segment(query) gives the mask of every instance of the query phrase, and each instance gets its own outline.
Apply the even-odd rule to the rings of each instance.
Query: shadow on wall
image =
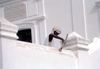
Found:
[[[98,12],[98,7],[95,5],[92,10],[91,10],[89,14],[99,13]]]

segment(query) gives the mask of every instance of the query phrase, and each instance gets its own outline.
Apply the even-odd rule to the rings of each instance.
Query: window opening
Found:
[[[31,30],[32,29],[26,29],[22,30],[19,30],[17,34],[19,38],[18,40],[27,42],[31,42],[32,43]]]

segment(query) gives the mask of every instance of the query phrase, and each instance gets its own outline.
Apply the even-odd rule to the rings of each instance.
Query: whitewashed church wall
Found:
[[[74,53],[72,51],[68,50],[62,50],[62,52],[59,52],[57,48],[51,47],[42,46],[42,45],[33,44],[25,42],[18,41],[6,38],[1,38],[0,40],[3,40],[1,41],[2,51],[2,59],[3,57],[2,61],[3,69],[99,69],[100,67],[99,62],[100,64],[100,54],[99,56],[100,49],[96,50],[96,51],[89,55],[88,52],[89,51],[78,50],[77,55],[78,53],[78,57],[75,57]],[[5,43],[8,42],[10,43]]]
[[[56,49],[51,47],[47,47],[34,44],[23,42],[21,42],[14,40],[7,39],[3,38],[2,40],[3,48],[2,46],[3,53],[2,51],[3,57],[2,55],[3,59],[3,69],[76,69],[76,58],[71,51],[69,51],[59,52],[58,49]],[[11,43],[6,43],[4,42],[8,41]]]
[[[71,1],[71,9],[70,7],[72,14],[71,12],[73,24],[73,31],[77,32],[79,34],[83,37],[86,38],[85,26],[84,15],[83,1],[84,0],[75,0],[77,1],[73,0],[69,0]]]
[[[29,29],[29,27],[32,31],[32,42],[38,44],[42,44],[43,45],[45,41],[46,35],[46,27],[45,23],[46,25],[44,18],[45,20],[44,16],[45,16],[44,12],[43,1],[41,0],[35,1],[37,0],[32,0],[28,1],[20,2],[20,3],[24,3],[26,7],[26,13],[27,17],[23,19],[12,21],[10,21],[14,24],[18,25],[19,26],[19,30],[25,29]],[[2,10],[6,7],[9,7],[11,5],[5,5],[5,6],[0,8],[0,13],[1,17],[5,17],[4,14],[4,10]],[[18,3],[14,3],[17,4],[18,4]]]
[[[61,36],[62,34],[65,35],[61,37],[64,37],[67,33],[71,33],[72,31],[71,17],[70,5],[70,1],[66,0],[61,0],[63,1],[60,0],[56,1],[50,0],[46,0],[44,1],[45,5],[45,11],[47,18],[46,17],[47,28],[47,32],[48,34],[51,33],[52,28],[55,26],[59,26],[61,28],[62,32]],[[65,31],[66,29],[66,33]]]
[[[69,34],[73,31],[77,32],[77,33],[83,37],[87,38],[91,42],[94,37],[97,36],[98,36],[99,32],[98,12],[98,8],[95,3],[97,1],[93,0],[89,1],[85,0],[76,0],[78,1],[72,0],[60,0],[56,1],[50,0],[44,0],[45,6],[45,11],[47,18],[46,17],[47,29],[47,35],[49,34],[54,26],[57,26],[61,28],[62,32],[60,36],[64,38],[65,38],[65,37],[67,33]],[[56,39],[55,43],[55,47],[56,46],[60,45],[57,43],[59,43]]]
[[[40,43],[40,44],[45,45],[47,44],[44,44],[48,41],[46,41],[47,37],[47,33],[45,23],[46,25],[45,20],[39,20],[38,23],[39,21],[39,26],[40,30],[39,28],[40,35],[39,33],[40,39],[39,37]],[[44,30],[43,31],[43,29],[44,29]],[[45,33],[45,31],[46,31],[46,32]]]
[[[7,69],[8,67],[8,69],[12,68],[10,69],[14,69],[18,67],[16,65],[17,61],[18,60],[16,60],[18,56],[17,54],[16,56],[17,51],[16,53],[16,41],[9,39],[2,38],[2,59],[3,57],[2,62],[2,68],[0,69]],[[10,41],[7,43],[5,42]],[[13,63],[14,63],[14,64],[13,65]],[[9,68],[9,67],[10,67],[10,68]]]
[[[78,55],[79,53],[78,58],[79,69],[100,69],[99,63],[100,65],[100,58],[99,60],[100,56],[99,54],[100,50],[99,48],[98,50],[97,50],[93,53],[89,55],[87,51],[78,50]]]
[[[3,17],[3,11],[1,7],[0,10],[0,16]]]
[[[70,4],[70,0],[60,0],[56,1],[52,0],[44,0],[45,8],[46,19],[47,29],[47,35],[49,35],[51,33],[52,29],[54,26],[59,26],[57,27],[61,28],[61,32],[60,36],[63,38],[67,37],[66,36],[66,34],[70,34],[72,31],[72,26],[71,15],[71,11],[70,7],[71,9]],[[59,40],[56,40],[55,38],[54,42],[54,46],[59,47],[60,45]]]
[[[43,1],[44,0],[39,0],[37,1],[38,5],[38,13],[39,15],[43,15],[44,13]]]
[[[97,7],[95,2],[98,0],[94,0],[88,1],[90,0],[85,0],[85,5],[86,11],[85,9],[86,14],[86,18],[87,30],[88,38],[91,42],[92,40],[96,35],[98,37],[100,30],[99,26],[100,26],[99,18],[100,20],[99,16],[98,12],[99,14],[98,9],[99,11],[98,7]]]
[[[0,55],[2,55],[2,48],[1,39],[0,42]],[[0,56],[0,69],[2,69],[2,56]]]
[[[24,21],[28,21],[28,20],[33,18],[33,20],[30,21],[34,23],[36,20],[37,30],[37,35],[36,39],[38,44],[42,44],[42,46],[45,42],[46,37],[48,36],[54,26],[57,26],[61,28],[62,32],[60,35],[61,37],[65,38],[66,34],[70,34],[73,31],[77,32],[80,35],[86,38],[91,42],[94,37],[97,36],[98,36],[99,32],[99,27],[98,12],[98,8],[95,3],[95,0],[88,1],[86,0],[76,0],[78,1],[70,0],[60,0],[56,1],[50,0],[39,0],[37,1],[33,0],[29,0],[31,1],[27,1],[21,2],[26,4],[27,18],[11,22],[15,24],[22,23],[22,25]],[[41,16],[45,16],[46,14],[46,19],[38,20],[34,19],[36,17]],[[0,8],[0,16],[3,17],[4,17],[3,8],[4,7]],[[55,44],[54,46],[60,47],[60,45],[59,40],[55,40]],[[36,42],[35,40],[32,42]],[[40,38],[41,40],[38,39]],[[95,34],[94,32],[95,30]]]
[[[27,3],[28,9],[27,7],[28,15],[29,17],[38,15],[38,6],[37,1],[28,1]]]

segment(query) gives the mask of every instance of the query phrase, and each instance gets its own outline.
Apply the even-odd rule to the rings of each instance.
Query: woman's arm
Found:
[[[49,42],[51,42],[53,38],[53,37],[58,39],[62,40],[62,43],[64,43],[64,39],[60,37],[57,35],[50,34],[49,37]]]

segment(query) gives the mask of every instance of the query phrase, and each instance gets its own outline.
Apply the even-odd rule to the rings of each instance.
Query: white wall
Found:
[[[72,28],[71,17],[71,12],[70,7],[71,9],[70,5],[70,1],[68,0],[60,0],[56,1],[52,0],[44,0],[45,6],[45,13],[47,17],[46,19],[47,27],[47,34],[49,35],[50,34],[52,29],[54,26],[59,26],[57,27],[61,28],[61,35],[59,35],[63,38],[67,37],[66,36],[66,34],[68,34],[72,32]],[[60,47],[60,43],[58,42],[61,40],[54,40],[54,46],[58,48]]]
[[[45,41],[46,35],[46,31],[45,18],[45,14],[44,13],[42,0],[37,1],[35,0],[28,0],[30,1],[25,1],[20,3],[24,3],[26,6],[27,17],[25,19],[21,19],[16,21],[12,21],[12,23],[18,25],[19,26],[19,30],[25,29],[29,28],[28,29],[30,28],[32,31],[32,39],[33,41],[32,42],[36,44],[40,44],[43,45]],[[5,5],[5,6],[0,8],[0,16],[3,17],[4,17],[3,8],[8,7],[9,7],[9,5]],[[14,3],[14,4],[18,4],[16,3],[18,2]]]
[[[0,41],[0,68],[2,69],[2,55],[1,57],[2,53],[2,48],[1,39]]]
[[[98,36],[99,32],[99,21],[98,12],[98,8],[95,3],[95,0],[88,0],[90,1],[84,0],[60,0],[56,1],[52,0],[42,0],[34,1],[36,0],[32,0],[28,1],[24,1],[23,3],[25,3],[27,7],[27,18],[25,19],[20,20],[12,22],[12,23],[17,24],[17,25],[21,23],[22,24],[24,24],[25,21],[30,21],[30,22],[26,22],[28,23],[32,22],[31,23],[31,25],[35,26],[32,23],[36,23],[36,31],[38,32],[32,33],[38,37],[36,37],[34,35],[33,40],[34,38],[37,39],[32,42],[43,45],[45,42],[46,37],[50,34],[53,27],[55,26],[59,26],[61,28],[62,32],[60,36],[64,38],[65,38],[66,34],[70,34],[73,31],[77,32],[80,35],[88,39],[89,39],[90,42],[92,42],[92,39],[96,36]],[[54,46],[58,48],[61,46],[59,40],[55,40],[57,39],[53,40],[55,41],[55,45]],[[0,10],[0,16],[4,17],[3,11],[3,7],[1,7]],[[46,19],[44,18],[45,16],[46,14]],[[43,18],[40,17],[43,16]],[[35,19],[36,18],[38,19]]]
[[[72,52],[68,51],[66,53],[66,50],[63,54],[63,52],[58,52],[58,50],[54,48],[50,47],[41,46],[29,43],[21,42],[13,40],[2,38],[2,44],[3,44],[2,48],[3,52],[2,51],[3,57],[3,69],[76,69],[76,57],[74,57]],[[11,43],[6,43],[8,41]]]
[[[47,34],[49,34],[54,26],[59,26],[61,28],[62,32],[60,36],[64,38],[65,38],[65,37],[67,33],[69,34],[73,31],[77,32],[77,33],[83,37],[87,38],[91,42],[94,37],[97,36],[98,36],[99,32],[99,28],[98,15],[98,8],[95,3],[95,0],[88,0],[90,1],[84,0],[60,0],[56,1],[52,0],[44,0],[45,6],[45,13],[47,17],[46,19],[47,27]],[[59,41],[55,40],[55,46],[60,47]]]
[[[100,59],[99,51],[100,53],[100,49],[99,49],[90,55],[88,55],[88,51],[80,50],[77,51],[77,53],[78,57],[76,58],[72,51],[68,50],[62,50],[62,52],[59,52],[57,48],[52,47],[48,47],[40,45],[33,44],[29,43],[23,42],[18,41],[4,38],[1,38],[2,46],[2,55],[3,69],[98,69],[100,68],[99,64],[100,62],[99,57]],[[10,42],[11,43],[6,43],[6,42]]]
[[[86,12],[85,10],[86,14],[86,17],[87,29],[88,38],[91,42],[94,37],[99,35],[99,29],[100,31],[99,24],[100,26],[99,19],[100,19],[99,16],[99,11],[98,13],[99,8],[97,7],[95,2],[97,1],[95,0],[90,0],[92,1],[85,0],[85,4]]]
[[[99,64],[100,62],[99,57],[100,59],[99,51],[100,53],[100,49],[99,49],[90,55],[89,56],[87,51],[78,50],[76,53],[78,54],[78,55],[77,59],[73,53],[73,51],[64,50],[61,52],[58,51],[58,48],[50,47],[45,46],[31,43],[23,42],[21,42],[14,39],[17,39],[16,32],[17,34],[18,27],[14,25],[13,25],[8,22],[2,18],[1,18],[0,35],[1,36],[0,39],[0,62],[1,66],[0,67],[4,67],[0,69],[41,69],[39,68],[46,69],[57,69],[55,68],[60,69],[98,69],[100,68]],[[38,20],[41,21],[36,23],[38,24],[35,26],[40,26],[40,24],[37,23],[41,23],[41,28],[37,27],[37,30],[42,28],[42,27],[46,25],[44,25],[44,21]],[[42,36],[44,36],[45,31],[42,35],[42,30],[41,32]],[[50,28],[48,27],[47,27],[48,29],[47,30]],[[40,36],[41,36],[41,35],[37,34]],[[74,51],[76,49],[75,47]],[[3,19],[3,21],[1,20]],[[65,31],[64,29],[63,31]],[[77,43],[76,45],[78,45]],[[83,44],[82,46],[84,46]]]
[[[89,56],[88,52],[79,50],[78,53],[79,53],[78,60],[79,65],[79,69],[100,69],[100,65],[99,67],[100,63],[100,58],[99,60],[100,56],[99,54],[100,50],[99,48],[98,50],[97,50],[93,53],[90,55]]]

